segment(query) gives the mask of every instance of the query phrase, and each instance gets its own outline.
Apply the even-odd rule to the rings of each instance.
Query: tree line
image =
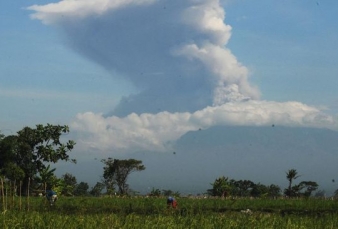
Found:
[[[116,193],[125,194],[129,191],[129,187],[127,183],[127,179],[130,174],[135,171],[143,171],[145,168],[141,161],[133,159],[123,160],[109,158],[101,160],[104,164],[103,170],[103,178],[101,182],[97,182],[95,186],[88,192],[89,187],[88,183],[84,182],[77,183],[76,178],[71,174],[67,173],[60,178],[58,178],[54,175],[55,169],[51,169],[51,165],[60,161],[69,161],[76,164],[76,160],[70,158],[69,154],[74,147],[76,143],[72,140],[62,142],[62,135],[69,134],[69,127],[66,125],[52,125],[50,124],[44,125],[38,124],[35,128],[25,127],[14,135],[6,136],[0,133],[0,178],[7,183],[11,183],[13,188],[24,195],[28,195],[29,191],[41,192],[52,188],[62,195],[85,195],[90,194],[95,196],[100,194],[104,188],[108,194]]]
[[[100,160],[103,164],[103,177],[101,181],[96,183],[89,191],[89,184],[85,182],[77,183],[76,177],[69,173],[64,174],[60,179],[54,175],[55,169],[51,169],[51,164],[60,161],[68,161],[76,164],[76,160],[70,158],[69,154],[74,147],[76,143],[72,140],[62,142],[62,135],[69,134],[69,127],[65,125],[44,125],[38,124],[35,128],[25,127],[14,135],[6,136],[0,133],[0,177],[4,180],[12,184],[15,190],[23,194],[27,194],[30,190],[41,191],[48,189],[55,189],[60,195],[88,195],[97,196],[102,194],[104,189],[107,195],[118,194],[125,195],[131,192],[127,180],[129,175],[134,172],[147,169],[140,160],[132,159],[122,160],[110,158]],[[298,184],[294,184],[296,179],[299,177],[297,170],[291,169],[286,172],[286,177],[289,183],[288,187],[283,190],[277,185],[265,185],[247,180],[236,180],[223,176],[216,178],[214,182],[210,184],[212,188],[207,190],[207,195],[223,197],[231,196],[248,197],[276,197],[283,195],[290,197],[310,197],[318,188],[318,184],[313,181],[302,181]],[[154,196],[158,196],[162,194],[172,194],[179,195],[179,192],[174,192],[170,190],[161,190],[153,188],[150,195]]]
[[[277,185],[272,184],[270,185],[266,185],[259,183],[255,183],[249,180],[239,180],[229,179],[228,177],[222,176],[218,178],[211,184],[212,188],[207,191],[208,194],[213,196],[226,197],[230,196],[234,197],[267,197],[274,198],[279,197],[283,195],[290,198],[295,197],[310,197],[319,187],[317,183],[313,181],[302,181],[297,184],[293,184],[295,180],[299,177],[298,173],[296,169],[291,169],[286,172],[286,178],[289,182],[289,186],[283,190]],[[322,195],[323,191],[317,193],[317,195]]]

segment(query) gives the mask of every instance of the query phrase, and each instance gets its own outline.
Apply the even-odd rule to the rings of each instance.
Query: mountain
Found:
[[[287,187],[287,181],[285,175],[286,171],[293,168],[301,175],[295,182],[314,180],[320,185],[319,189],[325,189],[327,193],[331,193],[338,188],[338,184],[334,184],[333,180],[338,180],[338,132],[326,129],[306,128],[297,128],[277,126],[265,127],[250,127],[225,126],[209,128],[205,130],[191,131],[182,136],[175,144],[171,152],[154,154],[144,153],[133,155],[142,160],[147,169],[141,173],[133,175],[133,185],[145,187],[149,190],[153,187],[163,189],[179,190],[185,193],[202,193],[211,187],[211,183],[218,177],[223,175],[232,179],[249,179],[256,183],[268,184],[277,184],[283,189]]]
[[[142,160],[147,170],[131,174],[127,183],[133,189],[145,194],[150,192],[152,188],[167,189],[179,191],[183,194],[194,193],[192,194],[203,193],[211,187],[211,183],[217,178],[223,175],[235,180],[246,179],[267,185],[274,184],[278,185],[283,189],[287,187],[286,171],[290,169],[296,169],[300,176],[295,182],[306,181],[317,181],[320,190],[325,190],[328,195],[332,194],[334,190],[338,189],[338,132],[326,129],[306,128],[295,128],[278,126],[260,127],[219,126],[208,129],[188,132],[175,142],[171,149],[166,152],[141,152],[125,155],[118,159],[133,158]],[[96,182],[101,180],[103,172],[103,165],[100,161],[99,155],[82,155],[77,164],[61,163],[57,169],[57,175],[60,176],[68,172],[76,176],[79,182],[84,181],[94,186]],[[116,157],[108,152],[106,157]],[[337,179],[337,183],[332,181]]]

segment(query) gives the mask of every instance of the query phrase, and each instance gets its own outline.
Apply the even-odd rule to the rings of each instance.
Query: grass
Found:
[[[286,200],[254,199],[223,200],[219,199],[194,199],[178,198],[179,209],[167,209],[165,198],[118,198],[70,197],[61,197],[54,206],[49,206],[44,198],[32,197],[27,204],[27,199],[22,199],[22,205],[20,210],[19,199],[15,198],[6,200],[7,209],[2,211],[0,217],[0,228],[7,228],[78,228],[176,228],[290,228],[338,228],[338,202],[333,200],[322,200],[316,199],[300,200],[292,199]],[[250,209],[251,213],[242,213],[246,209]]]

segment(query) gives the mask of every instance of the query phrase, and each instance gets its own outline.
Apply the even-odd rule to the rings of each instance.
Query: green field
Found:
[[[54,206],[49,206],[44,198],[32,197],[28,199],[10,198],[1,201],[1,211],[0,222],[1,228],[66,228],[165,228],[280,228],[338,228],[338,202],[334,200],[325,200],[313,199],[304,200],[291,199],[287,200],[253,199],[226,200],[218,199],[200,199],[178,198],[179,209],[166,209],[166,198],[153,198],[135,197],[131,198],[107,197],[96,198],[92,197],[61,197]],[[248,208],[250,211],[244,213]]]

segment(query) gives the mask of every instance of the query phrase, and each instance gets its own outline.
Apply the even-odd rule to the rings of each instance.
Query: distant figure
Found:
[[[46,193],[46,197],[49,202],[51,206],[55,203],[57,199],[57,195],[55,191],[51,190],[47,190]]]
[[[177,202],[174,197],[169,196],[167,200],[167,208],[172,208],[170,207],[174,208],[177,208]]]

